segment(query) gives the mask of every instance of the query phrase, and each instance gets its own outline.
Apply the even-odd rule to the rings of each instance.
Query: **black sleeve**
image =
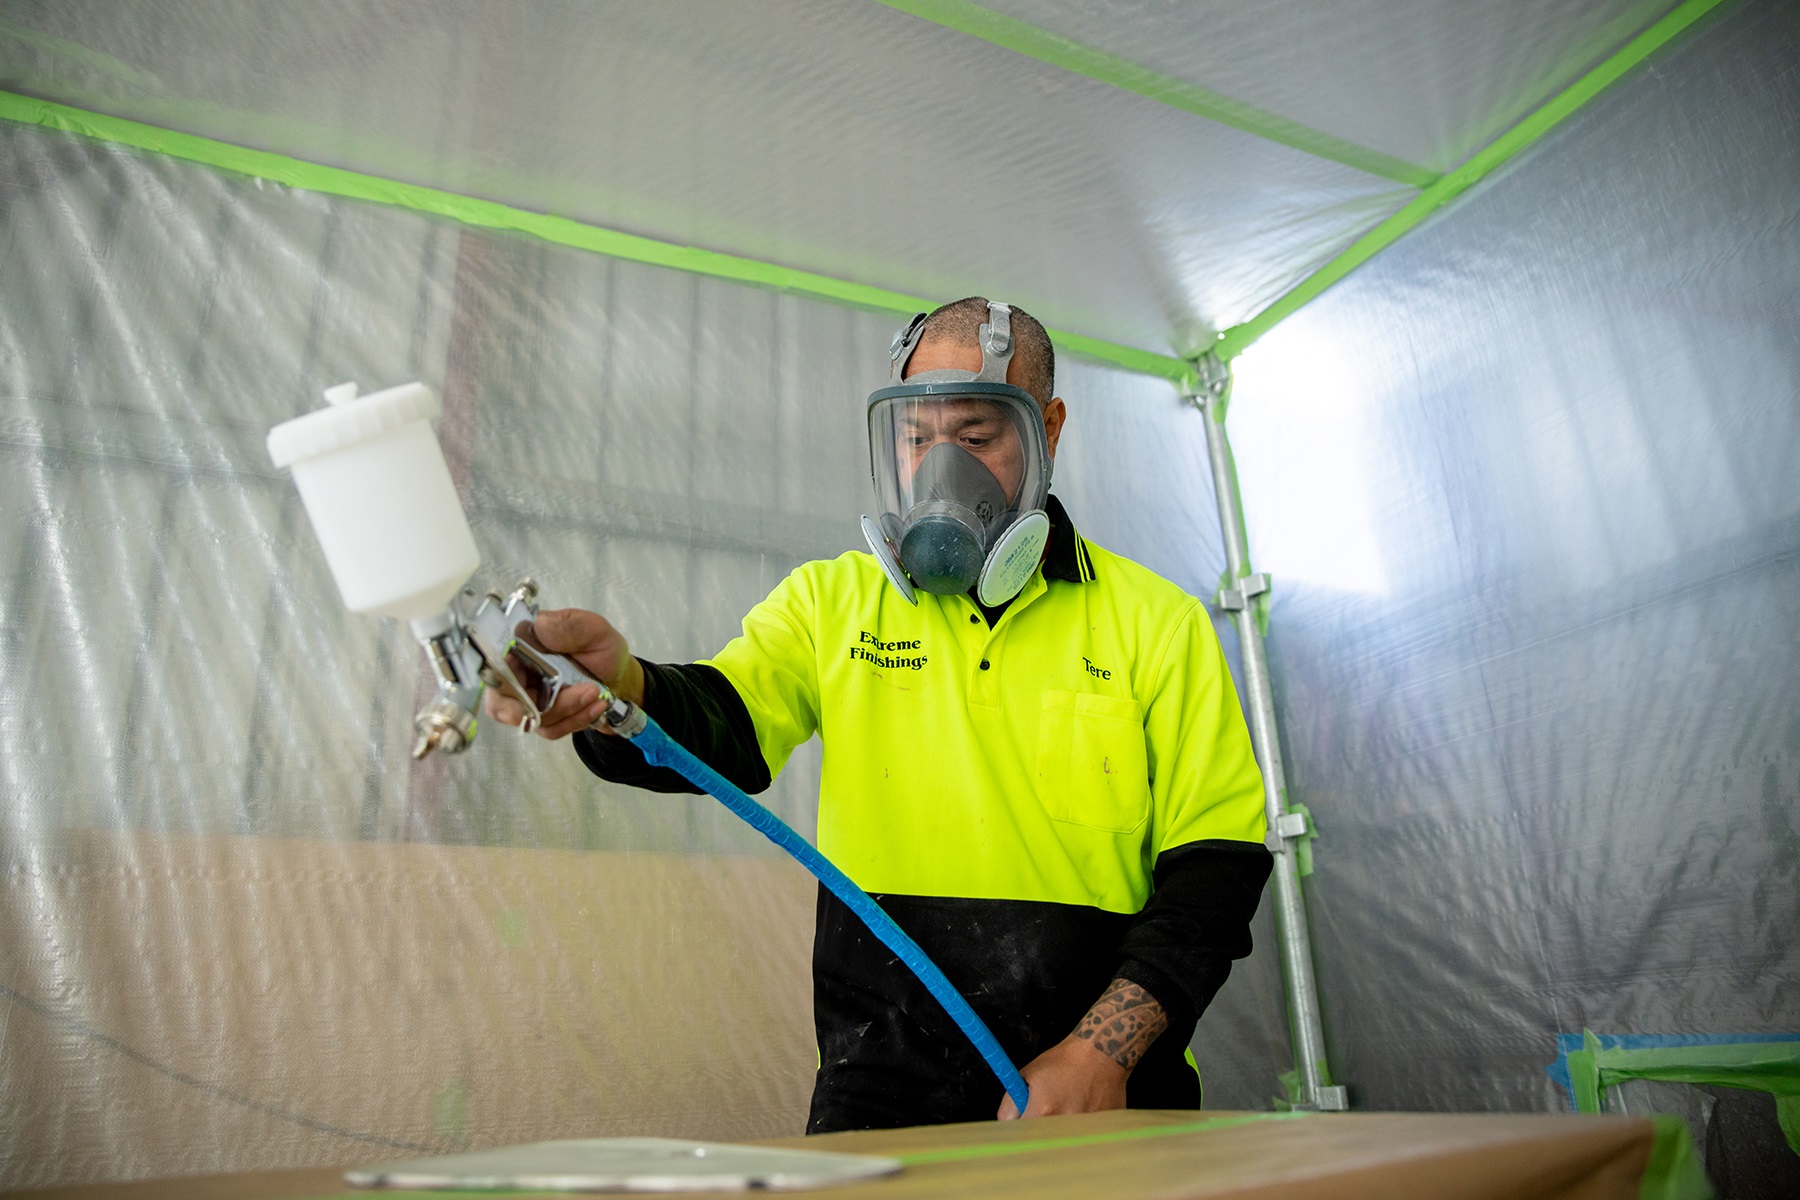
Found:
[[[1210,839],[1175,847],[1160,854],[1153,871],[1154,893],[1120,944],[1123,962],[1116,974],[1146,989],[1163,1007],[1173,1028],[1191,1028],[1227,978],[1233,960],[1247,956],[1253,947],[1250,926],[1272,867],[1272,855],[1262,844]]]
[[[670,736],[748,794],[761,793],[771,784],[771,777],[746,706],[726,677],[714,667],[700,664],[658,664],[639,659],[645,673],[645,710]],[[587,767],[603,779],[653,791],[699,793],[700,789],[669,768],[651,768],[628,739],[584,730],[573,737],[577,753]]]

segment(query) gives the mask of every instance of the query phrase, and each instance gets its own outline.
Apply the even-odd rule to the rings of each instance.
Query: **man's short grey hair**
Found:
[[[1044,326],[1021,308],[1011,307],[1011,329],[1015,341],[1014,362],[1019,371],[1019,383],[1043,408],[1054,397],[1054,350]],[[977,341],[980,326],[988,321],[990,303],[986,297],[972,296],[942,306],[931,312],[925,320],[919,344],[948,341],[955,344],[974,345]]]

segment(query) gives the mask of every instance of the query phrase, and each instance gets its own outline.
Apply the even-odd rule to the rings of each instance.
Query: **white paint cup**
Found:
[[[419,622],[438,617],[481,560],[430,420],[439,414],[438,400],[427,386],[414,381],[360,398],[354,382],[326,390],[329,406],[275,426],[267,436],[270,455],[277,467],[291,466],[302,500],[345,604],[354,612],[371,612]]]

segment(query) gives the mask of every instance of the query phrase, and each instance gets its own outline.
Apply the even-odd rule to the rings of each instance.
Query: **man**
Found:
[[[1026,1116],[1125,1107],[1198,1108],[1200,1081],[1186,1048],[1198,1017],[1250,943],[1248,928],[1270,868],[1259,775],[1228,672],[1204,607],[1167,581],[1082,539],[1047,486],[1067,407],[1052,395],[1054,352],[1040,324],[1023,312],[976,296],[922,315],[894,341],[891,385],[871,395],[868,416],[880,519],[863,518],[872,551],[801,565],[745,618],[743,633],[709,662],[663,666],[634,658],[621,634],[596,613],[545,611],[528,634],[546,649],[569,654],[747,792],[764,790],[794,748],[818,732],[824,745],[818,845],[932,956],[1018,1063],[1031,1091]],[[814,1009],[820,1059],[808,1132],[1019,1116],[977,1054],[926,991],[833,895],[820,889],[814,952]],[[578,687],[562,694],[540,731],[553,739],[575,734],[578,754],[601,777],[660,791],[695,791],[672,772],[649,768],[630,743],[595,731],[596,692]],[[490,713],[517,725],[518,702],[490,692]]]

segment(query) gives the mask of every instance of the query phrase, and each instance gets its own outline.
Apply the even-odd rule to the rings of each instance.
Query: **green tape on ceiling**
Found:
[[[1602,1096],[1606,1088],[1632,1079],[1731,1087],[1768,1092],[1775,1097],[1778,1122],[1790,1148],[1800,1155],[1800,1042],[1754,1042],[1637,1048],[1604,1046],[1590,1031],[1584,1031],[1584,1048],[1568,1053],[1568,1069],[1578,1112],[1603,1112]]]
[[[886,5],[919,18],[1083,76],[1315,156],[1414,187],[1426,188],[1439,177],[1432,171],[1308,127],[1190,83],[1154,71],[964,0],[879,0]]]
[[[1195,382],[1191,364],[1184,360],[1053,328],[1046,328],[1058,353],[1069,353],[1098,362],[1123,368],[1141,374],[1166,380],[1183,390],[1190,390]]]
[[[1226,361],[1235,357],[1270,329],[1424,221],[1429,215],[1515,157],[1717,6],[1724,0],[1687,0],[1624,47],[1457,168],[1449,172],[1256,317],[1221,334],[1213,352]]]
[[[320,164],[11,93],[0,91],[0,118],[62,131],[271,181],[304,190],[382,204],[450,219],[469,226],[526,234],[553,243],[614,257],[879,311],[907,314],[934,307],[936,301],[761,261],[611,230],[563,217]],[[1186,386],[1192,381],[1192,367],[1182,359],[1052,328],[1050,334],[1060,351]]]

